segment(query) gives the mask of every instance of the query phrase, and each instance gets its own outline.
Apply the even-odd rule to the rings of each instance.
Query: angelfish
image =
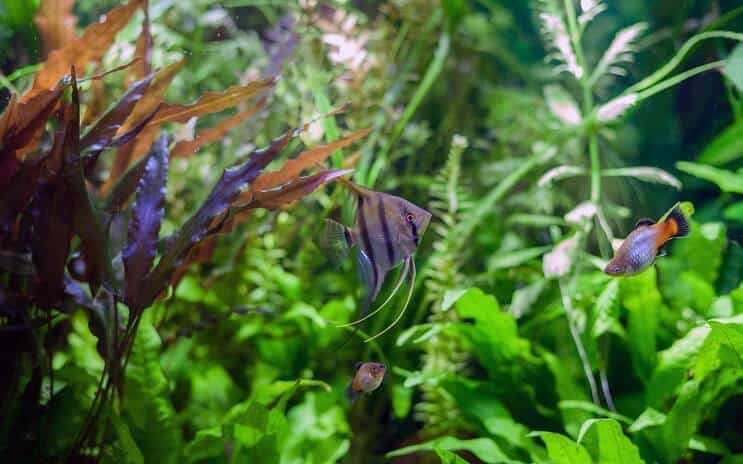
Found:
[[[663,254],[663,246],[671,239],[677,237],[683,237],[689,234],[689,222],[677,205],[662,222],[656,222],[650,219],[643,219],[638,222],[633,230],[618,248],[612,260],[605,266],[604,273],[614,276],[628,276],[637,274],[650,267],[658,256]]]
[[[356,196],[358,202],[354,227],[348,227],[327,218],[325,233],[323,237],[326,247],[337,258],[346,257],[352,247],[357,246],[356,257],[359,271],[366,294],[361,306],[362,319],[340,326],[343,327],[358,324],[380,311],[400,289],[405,278],[409,276],[410,286],[407,299],[395,321],[382,331],[366,341],[376,338],[394,326],[401,318],[411,298],[416,275],[415,264],[412,257],[430,222],[431,214],[427,211],[400,197],[368,189],[353,183],[343,178],[336,178],[340,183]],[[392,291],[386,300],[371,314],[367,314],[383,283],[388,272],[401,263],[402,268]]]
[[[361,394],[369,394],[378,388],[381,384],[384,378],[386,371],[386,367],[384,364],[375,362],[360,362],[356,364],[356,372],[351,382],[344,391],[346,395],[352,403]]]

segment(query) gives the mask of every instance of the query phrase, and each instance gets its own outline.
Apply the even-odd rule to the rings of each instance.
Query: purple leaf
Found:
[[[80,140],[80,149],[90,153],[86,166],[86,173],[93,170],[100,152],[112,145],[118,130],[120,129],[144,94],[149,87],[155,75],[151,74],[146,77],[132,84],[122,98],[111,106],[108,110]],[[125,136],[130,139],[145,127],[141,124],[136,124],[136,132],[130,131]],[[154,112],[149,116],[149,120],[154,116]]]
[[[145,278],[141,286],[143,296],[139,301],[143,304],[148,304],[155,299],[168,283],[175,269],[184,258],[192,247],[201,242],[208,234],[217,232],[219,227],[210,227],[220,216],[224,217],[238,196],[287,145],[305,129],[306,125],[285,133],[272,141],[268,146],[254,151],[246,162],[225,170],[220,179],[204,203],[186,222],[179,230],[171,245],[167,248],[157,265]]]
[[[145,164],[144,172],[138,184],[132,216],[128,228],[128,242],[122,253],[125,272],[126,300],[129,306],[140,310],[149,305],[142,302],[140,297],[141,281],[150,270],[155,256],[161,222],[164,214],[164,200],[166,188],[169,156],[166,136],[162,135],[158,141],[154,144]]]

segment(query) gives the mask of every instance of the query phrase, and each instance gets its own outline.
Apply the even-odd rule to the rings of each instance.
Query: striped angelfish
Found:
[[[346,257],[352,247],[357,246],[357,262],[359,271],[366,293],[361,309],[362,318],[340,327],[358,324],[380,311],[400,289],[406,277],[411,281],[407,299],[395,321],[388,327],[367,341],[382,335],[399,321],[412,296],[415,279],[415,264],[412,257],[431,219],[431,213],[400,197],[368,189],[341,178],[336,178],[356,197],[358,202],[354,227],[347,227],[331,219],[326,220],[325,243],[331,254],[338,258]],[[367,314],[373,301],[377,296],[388,272],[402,262],[402,269],[390,295],[374,312]]]

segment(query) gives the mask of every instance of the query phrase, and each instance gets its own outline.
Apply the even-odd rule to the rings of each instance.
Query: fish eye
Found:
[[[407,222],[410,223],[414,223],[415,219],[414,215],[411,213],[407,213],[405,217]]]

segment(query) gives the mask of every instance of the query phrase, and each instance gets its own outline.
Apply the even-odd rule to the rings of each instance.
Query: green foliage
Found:
[[[100,115],[126,110],[123,90],[149,73],[124,71],[78,83],[82,126],[113,145],[99,153],[76,196],[64,197],[71,209],[99,212],[105,243],[76,221],[68,259],[54,268],[62,301],[46,301],[45,284],[28,275],[53,255],[23,248],[21,239],[67,211],[55,202],[20,220],[23,209],[45,199],[16,178],[11,194],[28,202],[0,206],[0,369],[9,374],[0,389],[0,462],[50,462],[98,458],[105,463],[196,463],[359,464],[385,462],[612,464],[741,463],[739,413],[743,391],[743,166],[743,9],[724,2],[546,0],[322,2],[191,1],[149,0],[150,66],[156,71],[185,60],[164,95],[167,102],[196,102],[202,95],[280,74],[251,118],[230,129],[223,110],[162,124],[164,150],[130,156],[122,169],[118,129]],[[355,183],[401,196],[431,211],[434,217],[414,257],[419,272],[410,307],[395,329],[369,344],[362,341],[398,316],[395,303],[354,329],[336,327],[356,318],[362,292],[351,263],[333,267],[317,239],[325,217],[352,224],[354,202],[337,187],[322,188],[292,208],[244,209],[286,187],[285,182],[254,192],[255,180],[217,191],[215,204],[234,194],[237,202],[229,217],[201,209],[225,169],[256,158],[256,147],[284,148],[266,171],[276,170],[303,145],[341,141],[345,131],[371,130],[355,152],[330,145],[322,162],[335,170],[352,169]],[[45,57],[33,18],[41,1],[0,1],[0,107],[6,105],[6,88],[20,94],[31,87]],[[613,278],[601,272],[619,243],[643,216],[662,220],[676,203],[692,218],[690,235],[669,241],[666,254],[639,276]],[[0,191],[19,158],[27,166],[69,135],[64,110],[44,107],[51,115],[28,123],[45,131],[32,152],[0,155]],[[107,53],[77,74],[87,76],[125,64],[145,46],[144,14],[137,10]],[[388,370],[382,386],[350,403],[344,394],[358,361],[383,361]],[[78,18],[77,35],[121,1],[77,0],[68,14]],[[148,291],[146,309],[127,303],[152,280],[151,266],[168,285]],[[33,248],[49,251],[64,231],[56,226],[40,236]],[[92,283],[78,278],[82,264],[98,264]],[[9,289],[33,292],[22,312]],[[68,105],[73,89],[63,81],[57,100]],[[54,164],[34,175],[42,182],[57,174]],[[167,166],[167,192],[138,178],[163,180]],[[272,137],[304,121],[309,125],[272,142]],[[167,205],[159,232],[148,219],[158,217],[161,205]],[[134,212],[118,194],[143,204]],[[190,238],[222,229],[197,245]],[[105,180],[113,172],[123,181],[115,188]],[[124,376],[109,373],[119,356]],[[238,115],[253,108],[237,101]],[[134,140],[148,141],[146,128]],[[19,220],[5,221],[9,209]]]

